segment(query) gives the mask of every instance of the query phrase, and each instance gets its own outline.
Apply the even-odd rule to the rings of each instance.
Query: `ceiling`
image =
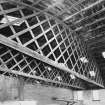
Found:
[[[35,9],[35,11],[45,12],[50,15],[57,19],[58,21],[62,21],[65,25],[70,27],[78,36],[83,38],[86,43],[88,48],[93,56],[96,60],[96,61],[100,68],[102,75],[105,81],[105,67],[104,62],[105,64],[105,60],[102,56],[102,52],[105,51],[105,45],[104,47],[105,41],[105,34],[104,36],[105,28],[105,0],[8,0],[11,1],[16,2],[21,5],[21,4],[29,7]]]
[[[20,1],[25,5],[31,8],[33,8],[38,11],[42,12],[44,11],[50,15],[54,16],[54,17],[60,21],[62,21],[67,25],[73,30],[77,33],[78,36],[83,38],[87,45],[91,53],[96,60],[96,61],[100,68],[102,75],[105,81],[105,67],[104,62],[105,64],[105,60],[102,56],[102,52],[105,51],[105,45],[104,47],[105,41],[105,5],[105,0],[15,0],[11,0],[21,4]]]
[[[96,61],[100,68],[103,79],[104,81],[105,79],[105,60],[102,55],[102,51],[103,53],[105,50],[105,32],[104,34],[105,30],[105,0],[101,1],[101,0],[94,5],[84,11],[81,11],[75,15],[65,21],[65,23],[67,23],[72,29],[76,31],[76,33],[84,39],[87,44],[87,46],[89,49],[91,53],[96,60]]]
[[[96,60],[100,68],[102,75],[105,81],[105,60],[102,56],[102,52],[105,51],[105,18],[105,0],[51,0],[55,2],[56,3],[52,6],[50,6],[49,12],[51,8],[53,11],[54,9],[54,16],[56,13],[56,17],[60,18],[59,19],[64,21],[67,25],[69,25],[72,30],[75,30],[78,35],[83,37],[83,38],[86,42],[89,49]],[[43,0],[45,1],[47,0]],[[52,3],[53,5],[53,2]]]

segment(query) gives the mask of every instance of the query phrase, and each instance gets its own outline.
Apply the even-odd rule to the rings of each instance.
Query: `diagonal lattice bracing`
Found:
[[[0,3],[0,30],[0,41],[7,46],[11,47],[18,50],[23,53],[23,52],[29,54],[27,51],[30,51],[31,54],[33,54],[33,58],[36,57],[40,60],[40,63],[42,61],[55,67],[60,68],[58,67],[66,69],[71,73],[78,75],[78,77],[93,83],[97,85],[102,86],[102,80],[100,76],[96,77],[92,77],[91,78],[90,71],[93,71],[97,74],[99,74],[98,69],[93,62],[90,56],[89,56],[84,44],[79,38],[75,37],[76,35],[70,29],[66,27],[61,23],[49,16],[44,13],[41,13],[34,10],[34,11],[23,6],[17,5],[12,4],[12,2],[4,1],[1,0]],[[38,68],[45,66],[42,64],[38,64],[34,62],[38,66],[37,70],[41,77],[46,77],[52,79],[54,78],[55,82],[57,79],[53,77],[57,77],[61,80],[60,76],[59,78],[60,73],[57,75],[56,71],[52,73],[49,73],[49,71],[44,70],[44,72],[40,71],[43,70]],[[31,73],[30,68],[31,67],[27,67],[27,62],[23,60],[20,65],[26,65],[21,69],[22,73],[23,71],[27,71],[27,73]],[[65,82],[69,80],[69,78],[65,79],[65,73],[61,76],[63,77]],[[17,63],[12,60],[9,65]],[[84,58],[88,61],[86,63],[82,60],[80,60]],[[12,46],[11,46],[10,42],[12,42]],[[73,82],[75,86],[75,84],[77,82]],[[24,49],[21,49],[20,51],[20,47]],[[96,79],[99,78],[101,79]]]
[[[26,55],[15,50],[1,44],[0,45],[0,73],[3,75],[9,76],[14,75],[17,77],[19,75],[24,77],[24,78],[26,77],[30,79],[36,80],[40,80],[41,82],[43,81],[54,84],[53,83],[66,87],[73,87],[78,89],[80,89],[78,88],[83,89],[83,87],[81,83],[82,81],[77,78],[78,79],[72,80],[70,77],[70,73],[65,72],[55,68],[54,67],[44,63],[27,55]],[[74,84],[73,85],[73,81],[75,81],[79,82],[78,85]]]

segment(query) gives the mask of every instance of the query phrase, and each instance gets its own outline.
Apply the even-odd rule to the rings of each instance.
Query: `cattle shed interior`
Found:
[[[0,0],[0,101],[0,105],[7,105],[11,104],[22,105],[59,105],[105,105],[105,33],[105,0]]]

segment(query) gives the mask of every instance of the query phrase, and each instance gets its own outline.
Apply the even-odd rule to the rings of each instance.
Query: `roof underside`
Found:
[[[104,35],[105,29],[105,1],[103,0],[49,0],[41,0],[37,1],[33,0],[30,0],[30,3],[33,2],[35,3],[31,5],[37,9],[37,10],[42,11],[44,10],[45,11],[49,14],[52,15],[59,20],[62,21],[78,34],[78,36],[83,38],[85,41],[87,45],[87,46],[96,60],[99,66],[104,80],[105,80],[105,75],[104,77],[105,71],[104,73],[105,65],[104,66],[105,61],[104,58],[102,56],[102,52],[105,51],[105,45],[104,47],[105,41],[105,33]],[[22,0],[24,3],[29,4],[27,1],[23,0]]]
[[[105,25],[104,27],[105,21],[105,1],[103,0],[5,0],[8,1],[12,1],[11,3],[15,2],[16,3],[19,5],[23,5],[28,7],[29,8],[39,12],[44,12],[48,14],[50,16],[52,16],[57,20],[61,22],[63,22],[64,25],[68,27],[69,26],[73,32],[77,32],[75,33],[85,41],[90,52],[91,52],[93,56],[96,60],[99,65],[102,75],[102,76],[105,81],[105,78],[104,73],[105,75],[104,68],[105,68],[104,63],[105,62],[104,58],[103,58],[101,53],[105,50],[104,44],[105,36],[104,38]],[[91,88],[91,83],[90,86]],[[92,87],[94,87],[93,85]]]

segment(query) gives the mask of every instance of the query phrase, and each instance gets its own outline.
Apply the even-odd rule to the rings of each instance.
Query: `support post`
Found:
[[[24,87],[25,83],[24,82],[24,78],[20,76],[18,78],[19,85],[18,83],[18,95],[19,101],[23,101],[24,99]]]

